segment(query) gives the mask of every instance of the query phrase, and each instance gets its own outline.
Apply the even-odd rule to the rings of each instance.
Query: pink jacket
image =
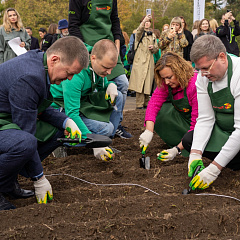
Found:
[[[152,95],[147,107],[145,117],[145,122],[147,121],[151,121],[155,123],[158,112],[160,111],[163,104],[166,101],[169,94],[168,89],[168,87],[165,83],[161,88],[157,87]],[[190,132],[194,129],[196,123],[196,119],[198,116],[198,107],[197,96],[197,92],[195,84],[197,77],[197,73],[195,72],[193,77],[191,78],[187,87],[186,90],[187,95],[189,103],[192,108],[191,119]],[[181,88],[176,88],[171,90],[174,95],[174,100],[176,100],[180,99],[184,97],[184,93]]]

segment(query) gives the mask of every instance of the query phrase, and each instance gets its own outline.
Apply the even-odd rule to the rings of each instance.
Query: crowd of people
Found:
[[[189,157],[188,164],[188,176],[192,177],[199,165],[199,171],[190,183],[192,189],[204,189],[210,186],[225,166],[233,170],[240,170],[240,147],[237,142],[240,136],[238,106],[240,87],[239,49],[235,37],[240,35],[239,23],[230,11],[223,14],[220,27],[215,19],[209,20],[205,18],[200,21],[194,22],[192,32],[188,30],[187,24],[183,16],[174,17],[169,24],[164,24],[162,31],[151,28],[152,15],[143,16],[138,27],[130,37],[120,27],[117,8],[117,0],[110,1],[85,1],[69,0],[69,19],[60,19],[58,23],[50,24],[48,30],[39,27],[40,44],[37,38],[33,37],[31,27],[24,27],[17,9],[10,8],[5,11],[3,18],[3,24],[0,29],[0,85],[0,210],[15,209],[14,205],[7,200],[6,196],[17,198],[27,198],[35,195],[38,203],[46,203],[54,197],[51,185],[45,176],[41,162],[51,153],[63,146],[63,142],[58,142],[57,138],[78,139],[77,147],[85,145],[80,142],[91,134],[103,135],[112,139],[117,136],[126,139],[133,137],[122,124],[124,107],[129,90],[136,93],[136,109],[146,109],[144,122],[145,130],[139,137],[139,145],[143,155],[150,145],[155,131],[170,148],[157,153],[157,158],[161,161],[173,160],[179,153]],[[113,159],[113,151],[110,146],[92,148],[94,156],[98,159],[106,161]],[[19,174],[32,180],[35,191],[21,189],[17,179]],[[18,37],[20,38],[20,47],[26,49],[26,53],[18,56],[7,42]],[[130,49],[134,51],[133,61],[129,65],[127,57]],[[212,163],[205,168],[201,156],[211,159]],[[105,12],[107,4],[112,6]]]

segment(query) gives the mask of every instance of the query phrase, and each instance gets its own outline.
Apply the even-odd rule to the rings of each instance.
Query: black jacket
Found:
[[[235,54],[233,55],[239,56],[239,50],[238,45],[235,39],[235,36],[239,36],[240,35],[240,31],[239,22],[235,20],[233,21],[235,26],[234,28],[230,26],[227,20],[225,20],[224,25],[220,26],[216,29],[216,34],[221,40],[225,46],[228,53]]]
[[[69,20],[69,31],[70,35],[78,37],[82,40],[84,41],[83,37],[80,31],[79,27],[88,20],[90,15],[89,12],[89,8],[88,4],[91,0],[70,0],[69,3],[69,16],[68,14]],[[111,16],[112,28],[112,32],[114,39],[115,40],[120,38],[121,31],[120,26],[120,22],[118,16],[117,4],[117,0],[113,0],[113,3]]]
[[[47,34],[46,33],[42,42],[41,50],[45,52],[46,52],[47,49],[51,46],[52,42],[53,35],[48,33]]]
[[[31,43],[30,50],[37,49],[39,49],[39,42],[37,38],[31,36]]]
[[[183,58],[188,61],[192,61],[190,59],[190,53],[193,42],[193,36],[191,32],[187,30],[184,30],[184,33],[186,38],[188,42],[188,47],[187,45],[184,49],[183,47]]]

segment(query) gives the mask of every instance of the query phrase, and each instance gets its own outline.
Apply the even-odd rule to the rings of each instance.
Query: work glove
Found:
[[[198,188],[202,190],[208,188],[216,179],[221,172],[216,165],[215,165],[211,163],[209,166],[204,169],[197,175],[192,179],[189,185],[192,189],[193,190],[197,189]]]
[[[117,87],[114,83],[110,83],[107,88],[106,92],[105,97],[106,100],[110,99],[111,100],[111,104],[115,104],[114,103],[116,96],[118,96]]]
[[[95,157],[100,160],[108,161],[112,159],[113,159],[113,152],[111,148],[107,147],[102,147],[104,148],[93,148],[93,152]]]
[[[196,168],[200,165],[201,167],[199,171],[200,172],[205,168],[202,161],[202,156],[199,154],[195,153],[191,153],[189,157],[188,166],[188,176],[191,177],[192,177],[194,173]]]
[[[157,154],[158,159],[161,161],[166,161],[173,160],[179,153],[177,148],[175,147],[173,147],[173,148],[161,151],[161,152]]]
[[[43,176],[44,177],[36,181],[34,181],[35,193],[37,201],[40,204],[44,203],[45,205],[47,202],[47,200],[52,200],[53,198],[52,188],[48,180]]]
[[[73,120],[69,118],[66,123],[65,127],[66,131],[70,132],[69,133],[69,136],[65,136],[68,137],[72,138],[70,139],[75,139],[76,137],[79,138],[79,142],[81,142],[81,132],[77,125],[76,124]],[[70,143],[70,145],[74,145],[72,146],[79,144],[77,143]]]
[[[139,139],[140,148],[142,149],[142,154],[145,154],[145,152],[148,146],[151,141],[153,136],[153,132],[150,132],[152,131],[146,129],[140,136]]]

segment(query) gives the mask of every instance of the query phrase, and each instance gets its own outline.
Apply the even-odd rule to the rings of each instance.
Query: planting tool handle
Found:
[[[201,166],[199,165],[198,165],[195,170],[192,176],[191,180],[197,175],[199,170],[200,170]],[[190,192],[192,190],[191,187],[189,187],[188,192]]]

